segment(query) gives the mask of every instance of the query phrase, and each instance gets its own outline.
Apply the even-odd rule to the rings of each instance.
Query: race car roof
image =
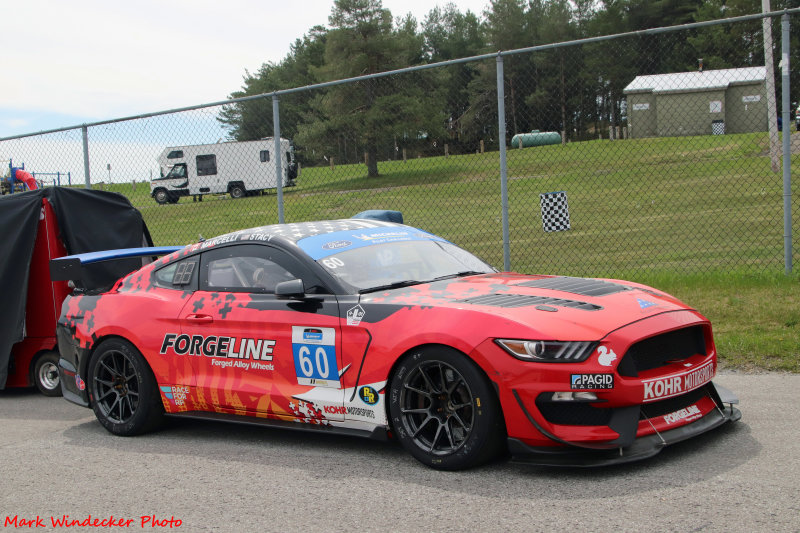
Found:
[[[448,242],[440,237],[406,225],[376,220],[344,219],[338,220],[281,224],[252,228],[231,233],[211,239],[203,243],[203,247],[213,246],[238,241],[257,241],[266,242],[280,239],[296,245],[315,261],[348,250],[373,245],[395,242],[422,241],[433,241]]]
[[[214,244],[239,240],[269,240],[274,237],[281,237],[291,242],[296,243],[301,240],[312,236],[328,234],[341,231],[348,231],[370,229],[385,227],[407,227],[400,224],[376,220],[354,219],[342,219],[338,220],[318,221],[269,225],[241,230],[210,239],[206,243]]]

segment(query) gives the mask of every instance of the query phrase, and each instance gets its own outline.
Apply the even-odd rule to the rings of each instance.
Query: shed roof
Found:
[[[648,92],[661,93],[694,91],[708,89],[725,89],[732,84],[742,84],[763,82],[766,78],[766,69],[763,65],[756,67],[699,71],[637,76],[632,82],[625,87],[623,93]]]

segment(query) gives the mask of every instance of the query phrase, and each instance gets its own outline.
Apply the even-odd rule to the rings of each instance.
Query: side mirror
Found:
[[[280,282],[275,286],[275,296],[282,298],[286,298],[305,299],[305,290],[303,281],[300,279],[295,279],[286,281]]]

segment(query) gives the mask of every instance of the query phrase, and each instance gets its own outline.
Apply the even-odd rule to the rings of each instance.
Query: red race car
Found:
[[[444,239],[412,227],[383,221],[351,219],[267,226],[240,231],[181,248],[120,279],[109,290],[78,292],[65,301],[58,326],[61,382],[65,398],[93,409],[100,423],[113,434],[133,435],[156,428],[165,414],[385,438],[395,436],[414,457],[431,467],[452,470],[472,467],[509,451],[514,459],[537,464],[598,465],[632,461],[655,455],[666,445],[698,435],[740,417],[735,396],[712,381],[718,365],[710,322],[696,311],[663,292],[634,283],[608,280],[502,273]],[[114,251],[55,260],[51,266],[54,277],[78,279],[85,263],[155,253],[154,249]]]

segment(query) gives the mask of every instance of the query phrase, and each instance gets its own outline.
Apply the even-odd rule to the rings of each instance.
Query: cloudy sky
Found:
[[[304,0],[300,2],[268,0],[138,0],[131,2],[100,0],[0,0],[0,7],[4,28],[0,35],[0,137],[221,100],[241,87],[244,70],[255,71],[266,61],[278,62],[289,52],[289,45],[315,25],[326,25],[334,0]],[[433,6],[447,0],[384,0],[383,4],[396,17],[410,12],[421,22]],[[480,15],[490,0],[460,0],[456,3],[462,12],[468,9]]]

